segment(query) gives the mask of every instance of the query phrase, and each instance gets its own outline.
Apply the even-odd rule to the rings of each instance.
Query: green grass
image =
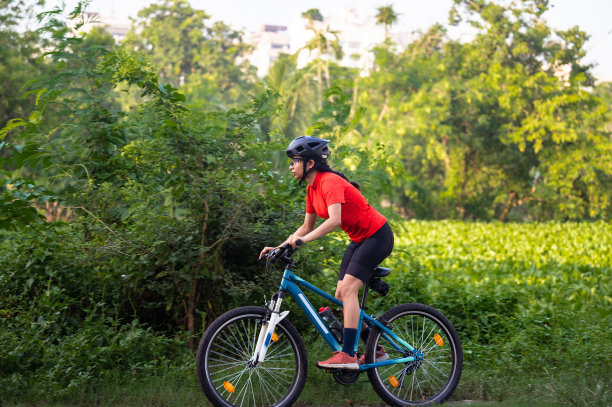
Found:
[[[95,389],[84,389],[83,394],[64,401],[49,402],[43,398],[27,402],[18,402],[14,401],[0,404],[4,407],[86,407],[94,406],[103,407],[195,407],[210,406],[200,389],[195,376],[192,372],[174,371],[162,376],[152,377],[131,382],[114,382],[105,384]],[[330,375],[315,368],[311,362],[308,381],[302,394],[295,405],[304,407],[351,406],[385,406],[373,391],[365,375],[360,376],[359,382],[350,386],[343,386],[336,383]],[[510,407],[530,407],[536,404],[526,396],[515,396],[499,401],[492,400],[486,401],[461,397],[463,391],[461,385],[452,400],[444,405],[459,406],[489,407],[493,406]],[[537,407],[557,406],[561,404],[557,401],[538,400]]]
[[[211,406],[200,389],[194,369],[193,362],[155,376],[117,379],[85,389],[65,400],[50,401],[41,395],[29,401],[12,400],[0,405],[4,407],[120,407],[194,407]],[[606,406],[603,399],[598,403],[577,397],[584,383],[576,382],[576,378],[570,375],[563,378],[542,377],[538,380],[526,377],[497,377],[493,374],[480,372],[467,366],[456,391],[445,405],[454,406],[478,406],[525,407],[529,406],[548,407],[567,405],[586,406]],[[365,373],[361,375],[357,383],[349,386],[343,386],[335,382],[332,376],[314,366],[316,360],[325,355],[327,351],[322,344],[318,343],[308,347],[309,367],[307,383],[300,397],[295,405],[307,407],[350,406],[385,406],[373,390]],[[569,398],[557,391],[560,386],[568,389]]]

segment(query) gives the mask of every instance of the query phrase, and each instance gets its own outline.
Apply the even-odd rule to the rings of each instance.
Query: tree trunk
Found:
[[[188,346],[190,350],[195,349],[196,317],[196,312],[198,303],[202,293],[202,288],[199,279],[199,275],[198,271],[204,267],[205,259],[206,259],[204,251],[202,249],[200,256],[198,267],[190,271],[190,290],[184,294],[182,299],[186,329],[190,332]],[[202,226],[201,245],[202,248],[207,245],[207,236],[206,236],[210,210],[207,200],[203,200],[205,210],[204,217],[204,221]]]
[[[318,109],[319,111],[322,107],[322,93],[323,95],[322,86],[322,75],[321,64],[321,60],[319,60],[317,64],[317,88],[318,96],[317,94],[318,104]]]
[[[188,348],[192,351],[195,347],[195,308],[192,293],[188,295],[183,297],[182,301],[185,315],[185,323],[186,327],[190,334],[188,341]]]
[[[358,84],[358,73],[356,73],[356,76],[354,81],[353,94],[351,108],[349,116],[349,120],[351,120],[355,118],[357,106],[357,102]]]
[[[510,191],[508,195],[508,199],[498,219],[502,222],[505,222],[507,216],[513,206],[513,203],[517,197],[517,192],[513,191]]]
[[[386,96],[385,101],[378,118],[378,121],[381,121],[386,113],[388,109],[388,104],[389,100],[388,96]]]
[[[445,176],[444,174],[445,181],[450,171],[450,153],[448,145],[448,136],[445,135],[442,139],[442,143],[444,147],[445,153],[444,163],[445,165]]]

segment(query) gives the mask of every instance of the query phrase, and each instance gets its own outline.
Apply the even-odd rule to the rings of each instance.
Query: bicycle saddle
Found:
[[[390,268],[378,267],[374,270],[373,276],[371,277],[377,278],[381,278],[386,276],[390,274]]]

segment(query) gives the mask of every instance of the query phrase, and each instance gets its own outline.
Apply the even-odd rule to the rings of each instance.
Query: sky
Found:
[[[399,15],[398,23],[392,27],[392,32],[411,32],[419,30],[423,31],[436,22],[447,25],[448,12],[453,4],[452,0],[275,0],[189,0],[193,8],[205,10],[213,21],[221,20],[238,29],[248,32],[253,31],[263,24],[286,25],[300,16],[302,12],[311,8],[318,8],[324,16],[337,15],[347,8],[353,8],[365,15],[371,16],[372,25],[375,21],[376,7],[391,4]],[[550,0],[551,8],[543,15],[553,29],[566,29],[577,25],[591,37],[586,45],[587,56],[583,59],[583,63],[596,64],[592,72],[599,81],[612,81],[612,0]],[[138,11],[152,2],[145,0],[93,0],[87,10],[98,12],[102,15],[120,18],[136,17]],[[468,28],[459,28],[449,32],[450,36],[461,35]],[[76,2],[66,1],[70,5]]]

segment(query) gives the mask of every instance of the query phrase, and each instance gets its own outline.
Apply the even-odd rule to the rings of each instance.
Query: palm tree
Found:
[[[330,88],[330,81],[329,62],[331,58],[341,59],[343,53],[338,38],[339,32],[331,30],[329,26],[321,27],[323,21],[323,17],[318,9],[311,9],[302,13],[302,17],[308,21],[306,28],[313,32],[313,37],[302,49],[306,49],[311,53],[316,52],[315,64],[317,71],[317,81],[319,104],[319,109],[321,106],[321,102],[320,98],[322,94],[323,78],[323,71],[325,74],[325,81],[326,87]]]
[[[378,25],[384,25],[385,31],[385,42],[388,37],[388,31],[391,26],[396,23],[398,18],[398,14],[394,11],[393,6],[391,4],[377,8],[376,23]]]
[[[280,130],[289,140],[300,135],[304,134],[309,125],[311,117],[317,110],[317,98],[318,98],[314,75],[309,69],[297,69],[297,58],[298,54],[290,55],[283,54],[279,58],[275,60],[264,80],[268,85],[279,93],[283,97],[285,104],[285,113],[281,115],[276,115],[271,122],[272,126]],[[283,165],[286,163],[283,158]]]

